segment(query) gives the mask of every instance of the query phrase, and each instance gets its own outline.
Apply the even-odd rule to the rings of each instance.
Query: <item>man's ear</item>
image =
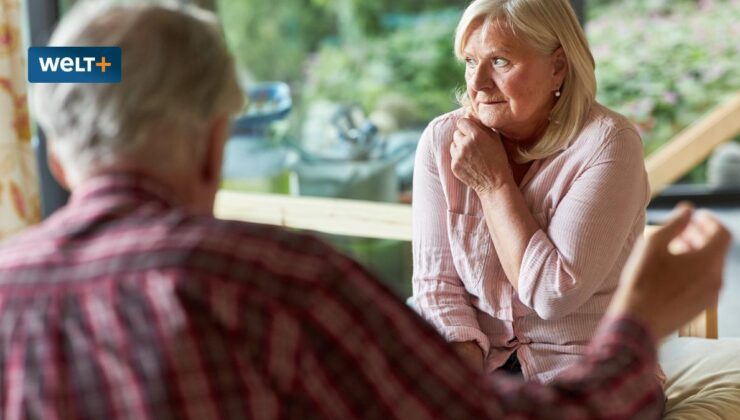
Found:
[[[562,47],[559,47],[551,54],[551,58],[553,67],[553,74],[552,74],[555,85],[552,89],[556,90],[560,89],[564,81],[566,75],[568,71],[568,63],[567,58]]]
[[[64,170],[56,154],[51,146],[50,142],[47,139],[47,163],[49,167],[51,173],[58,183],[65,189],[69,191],[70,189],[66,177]]]
[[[204,182],[211,185],[220,183],[224,148],[230,132],[230,120],[228,116],[220,116],[211,120],[207,134],[207,143],[204,158],[204,163],[201,169],[202,171],[201,177]]]

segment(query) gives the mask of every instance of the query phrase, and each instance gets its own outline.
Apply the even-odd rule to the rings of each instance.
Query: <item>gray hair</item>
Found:
[[[542,53],[549,54],[561,46],[568,62],[568,70],[563,83],[560,96],[550,114],[550,122],[542,138],[530,149],[520,151],[520,161],[524,162],[544,158],[566,148],[570,142],[581,130],[588,112],[595,101],[596,89],[595,64],[585,35],[568,0],[475,0],[467,8],[457,26],[454,45],[456,57],[464,59],[463,51],[470,35],[478,24],[489,24],[498,17],[503,18],[514,34]],[[471,110],[469,100],[465,94],[461,92],[457,97],[461,104]]]
[[[65,170],[68,180],[74,184],[91,171],[127,160],[168,169],[192,165],[203,155],[204,143],[197,141],[205,131],[208,121],[216,116],[233,114],[243,107],[244,97],[238,82],[233,58],[228,51],[216,17],[211,13],[199,9],[168,4],[146,5],[124,5],[107,2],[82,2],[70,11],[55,31],[50,41],[50,46],[120,46],[122,50],[122,81],[117,84],[37,84],[32,87],[31,105],[36,118],[51,140],[50,144]]]

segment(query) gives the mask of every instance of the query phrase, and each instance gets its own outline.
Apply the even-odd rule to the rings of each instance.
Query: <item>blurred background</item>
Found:
[[[223,188],[232,191],[340,198],[409,204],[414,151],[422,130],[432,118],[456,108],[455,91],[464,86],[462,65],[454,58],[452,44],[454,27],[469,0],[193,0],[195,4],[215,11],[223,21],[225,36],[237,59],[244,90],[249,94],[250,104],[234,123],[233,135],[227,146]],[[585,0],[572,2],[584,26],[597,63],[598,101],[626,115],[640,131],[648,156],[740,91],[740,0]],[[659,222],[667,209],[684,198],[715,209],[736,234],[740,234],[740,138],[734,138],[715,149],[654,198],[649,210],[650,222]],[[410,245],[407,241],[326,235],[328,239],[376,273],[402,297],[410,295],[411,264]],[[731,304],[740,302],[740,250],[736,244],[720,306],[720,335],[740,336],[740,321],[730,313]],[[73,5],[71,0],[28,0],[33,40],[43,40],[41,32]],[[51,8],[58,8],[49,16],[43,15]]]

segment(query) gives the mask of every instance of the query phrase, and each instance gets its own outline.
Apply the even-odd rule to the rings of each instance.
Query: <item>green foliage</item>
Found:
[[[454,89],[462,84],[464,67],[454,58],[452,40],[454,29],[460,13],[456,9],[428,13],[408,21],[384,37],[368,38],[360,44],[346,45],[327,45],[322,48],[309,66],[309,76],[305,86],[304,99],[326,98],[332,100],[360,103],[366,110],[373,110],[378,99],[388,93],[401,94],[417,105],[419,123],[428,121],[432,118],[455,107]]]
[[[245,69],[257,80],[272,80],[297,81],[303,77],[303,66],[308,53],[317,49],[321,41],[336,33],[337,24],[335,15],[331,10],[313,0],[279,0],[275,1],[257,0],[218,0],[218,10],[224,26],[227,42],[234,53],[240,66]]]
[[[590,12],[592,18],[587,25],[587,31],[597,64],[598,98],[600,102],[626,115],[641,129],[647,153],[652,152],[729,95],[740,90],[740,73],[737,60],[740,55],[740,1],[734,0],[707,2],[683,0],[634,0],[630,2],[609,2]],[[704,180],[703,167],[691,172],[688,179],[695,182]]]
[[[280,80],[298,83],[302,81],[304,63],[309,56],[318,50],[322,43],[336,45],[348,42],[361,42],[365,37],[384,36],[387,29],[387,18],[395,13],[418,13],[420,9],[430,10],[457,5],[462,8],[469,0],[425,0],[422,7],[417,0],[226,0],[217,0],[219,13],[223,21],[227,40],[235,54],[240,65],[259,80]],[[347,39],[340,39],[348,35],[357,35]]]

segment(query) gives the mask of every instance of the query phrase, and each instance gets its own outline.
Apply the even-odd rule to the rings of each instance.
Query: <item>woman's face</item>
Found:
[[[468,95],[479,120],[485,125],[498,131],[510,139],[525,142],[537,140],[547,126],[549,114],[556,101],[555,92],[561,86],[565,73],[567,64],[561,47],[551,54],[543,54],[516,37],[501,19],[492,22],[484,29],[484,25],[480,24],[471,32],[463,51],[466,64],[465,75]]]

